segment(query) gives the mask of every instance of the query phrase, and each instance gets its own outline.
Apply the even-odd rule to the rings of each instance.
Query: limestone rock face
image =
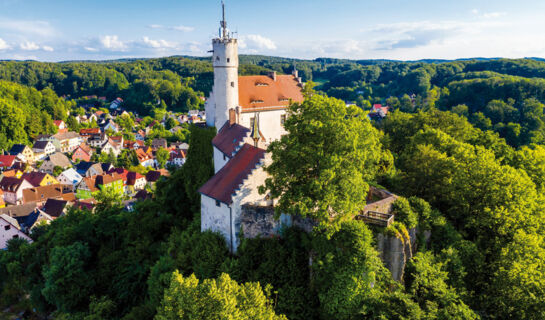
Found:
[[[416,239],[417,229],[414,228],[409,230],[410,241],[406,241],[393,236],[378,234],[377,241],[377,248],[384,263],[384,264],[390,271],[394,280],[402,282],[403,280],[405,266],[407,261],[411,259],[413,255],[413,250],[416,245]]]

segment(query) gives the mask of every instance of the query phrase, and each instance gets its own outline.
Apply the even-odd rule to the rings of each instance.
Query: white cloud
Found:
[[[105,35],[107,36],[102,36],[98,39],[103,48],[114,51],[125,51],[127,48],[127,44],[120,40],[119,39],[117,35]]]
[[[245,36],[241,36],[239,40],[239,46],[241,49],[245,49],[251,53],[256,53],[262,50],[276,50],[277,47],[274,41],[268,38],[264,37],[260,35],[253,35],[252,34]]]
[[[489,13],[484,13],[482,16],[483,18],[488,19],[492,19],[501,17],[506,15],[506,13],[504,12],[493,12]]]
[[[145,36],[142,40],[143,45],[149,47],[157,49],[163,49],[174,48],[177,46],[173,43],[162,39],[156,40],[151,39]]]
[[[1,37],[0,39],[0,50],[5,50],[10,48],[10,47],[6,41],[4,41]]]
[[[42,46],[42,49],[45,51],[49,52],[53,52],[54,50],[54,48],[50,46]]]
[[[41,49],[39,48],[41,47],[34,42],[24,41],[26,42],[21,43],[20,46],[21,49],[27,51],[33,51]]]
[[[14,31],[20,34],[29,35],[35,35],[43,37],[53,36],[56,32],[49,22],[45,21],[19,20],[12,20],[2,18],[4,19],[0,19],[0,29],[3,30]]]
[[[99,50],[99,49],[92,47],[84,47],[84,50],[91,52],[98,52]]]
[[[186,26],[182,25],[174,26],[167,26],[156,24],[151,24],[153,25],[148,25],[148,28],[155,29],[161,29],[177,31],[186,32],[190,32],[194,30],[194,27]]]

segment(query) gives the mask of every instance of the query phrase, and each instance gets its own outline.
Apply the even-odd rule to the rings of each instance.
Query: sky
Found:
[[[322,57],[358,59],[386,59],[407,60],[430,59],[453,59],[477,57],[504,57],[508,58],[545,57],[545,1],[541,0],[372,0],[252,0],[225,0],[227,25],[239,40],[239,52],[243,54],[258,54],[307,59]],[[221,13],[220,0],[92,0],[0,0],[0,59],[35,60],[43,61],[96,60],[127,58],[158,57],[177,55],[206,56],[211,48],[211,39],[217,35]]]

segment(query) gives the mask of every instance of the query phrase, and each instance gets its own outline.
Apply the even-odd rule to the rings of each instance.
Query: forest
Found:
[[[545,319],[545,200],[543,191],[545,187],[544,62],[533,60],[482,60],[443,62],[358,61],[323,59],[311,61],[255,56],[241,56],[241,73],[290,72],[295,65],[307,83],[304,103],[291,105],[285,126],[289,134],[269,147],[275,161],[266,169],[271,177],[262,188],[278,200],[278,210],[315,219],[321,223],[309,234],[294,227],[283,230],[281,237],[245,239],[236,254],[230,253],[221,235],[200,231],[200,196],[196,190],[214,174],[211,142],[216,130],[190,127],[187,163],[157,185],[153,199],[140,202],[134,212],[124,211],[115,196],[101,195],[95,212],[74,209],[67,215],[33,231],[33,244],[14,239],[0,257],[0,307],[19,306],[29,318],[50,315],[58,319],[325,319]],[[174,94],[172,100],[160,88],[171,82],[175,94],[186,90],[196,96],[211,89],[211,66],[205,59],[179,57],[122,62],[49,64],[33,62],[1,62],[0,72],[0,114],[16,110],[17,116],[16,128],[2,121],[1,132],[7,142],[51,129],[51,117],[75,107],[71,99],[58,98],[88,94],[121,96],[127,101],[132,93],[144,108],[157,97],[174,110],[189,107]],[[417,228],[419,235],[412,260],[407,261],[403,282],[395,281],[381,260],[376,245],[377,234],[387,234],[406,239],[409,230]],[[350,218],[364,206],[369,185],[381,186],[401,197],[394,203],[395,224],[387,228],[378,228]],[[365,116],[373,103],[388,104],[392,109],[383,121],[373,122]],[[148,81],[149,96],[137,94],[134,87]],[[346,106],[345,101],[355,101],[357,106]]]

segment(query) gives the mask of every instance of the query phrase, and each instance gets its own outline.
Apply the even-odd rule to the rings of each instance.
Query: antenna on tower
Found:
[[[220,22],[221,30],[220,36],[225,39],[226,38],[228,37],[227,30],[227,23],[225,19],[225,5],[223,0],[221,1],[222,7],[222,21]]]

